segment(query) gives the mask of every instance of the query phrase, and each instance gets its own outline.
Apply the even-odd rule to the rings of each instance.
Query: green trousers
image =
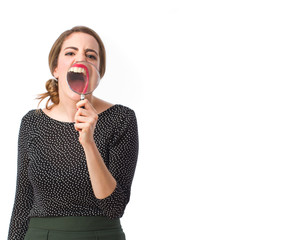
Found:
[[[25,236],[24,240],[125,240],[125,235],[122,229],[121,224],[119,219],[109,219],[105,217],[99,216],[71,216],[67,217],[49,217],[39,218],[41,217],[30,218],[28,229]]]

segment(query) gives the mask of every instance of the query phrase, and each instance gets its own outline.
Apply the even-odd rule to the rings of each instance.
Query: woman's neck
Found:
[[[53,106],[51,110],[49,111],[48,111],[50,116],[60,121],[69,122],[75,122],[75,115],[77,111],[76,104],[78,101],[72,99],[66,98],[61,98],[60,96],[60,100],[59,104]],[[92,94],[86,96],[86,99],[88,99],[90,103],[93,101],[93,97]]]

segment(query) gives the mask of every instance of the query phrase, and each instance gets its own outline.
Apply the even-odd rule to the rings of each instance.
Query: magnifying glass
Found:
[[[78,61],[80,62],[76,62],[68,69],[67,76],[67,82],[71,90],[80,95],[80,100],[84,100],[85,96],[86,95],[91,93],[95,90],[98,85],[100,81],[100,76],[99,72],[96,67],[96,66],[91,63],[84,61]]]

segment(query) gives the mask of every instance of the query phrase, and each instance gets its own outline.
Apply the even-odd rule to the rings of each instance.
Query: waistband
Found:
[[[110,219],[106,217],[102,216],[67,216],[63,217],[30,217],[29,228],[36,228],[49,230],[68,231],[91,231],[111,229],[122,229],[121,226],[120,219]]]

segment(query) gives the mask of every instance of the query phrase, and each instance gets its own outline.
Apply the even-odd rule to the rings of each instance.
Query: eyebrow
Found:
[[[84,51],[87,53],[88,52],[94,52],[98,57],[98,54],[95,50],[88,48]],[[78,48],[76,47],[69,46],[71,47],[67,47],[63,50],[70,49],[72,49],[78,51]]]

